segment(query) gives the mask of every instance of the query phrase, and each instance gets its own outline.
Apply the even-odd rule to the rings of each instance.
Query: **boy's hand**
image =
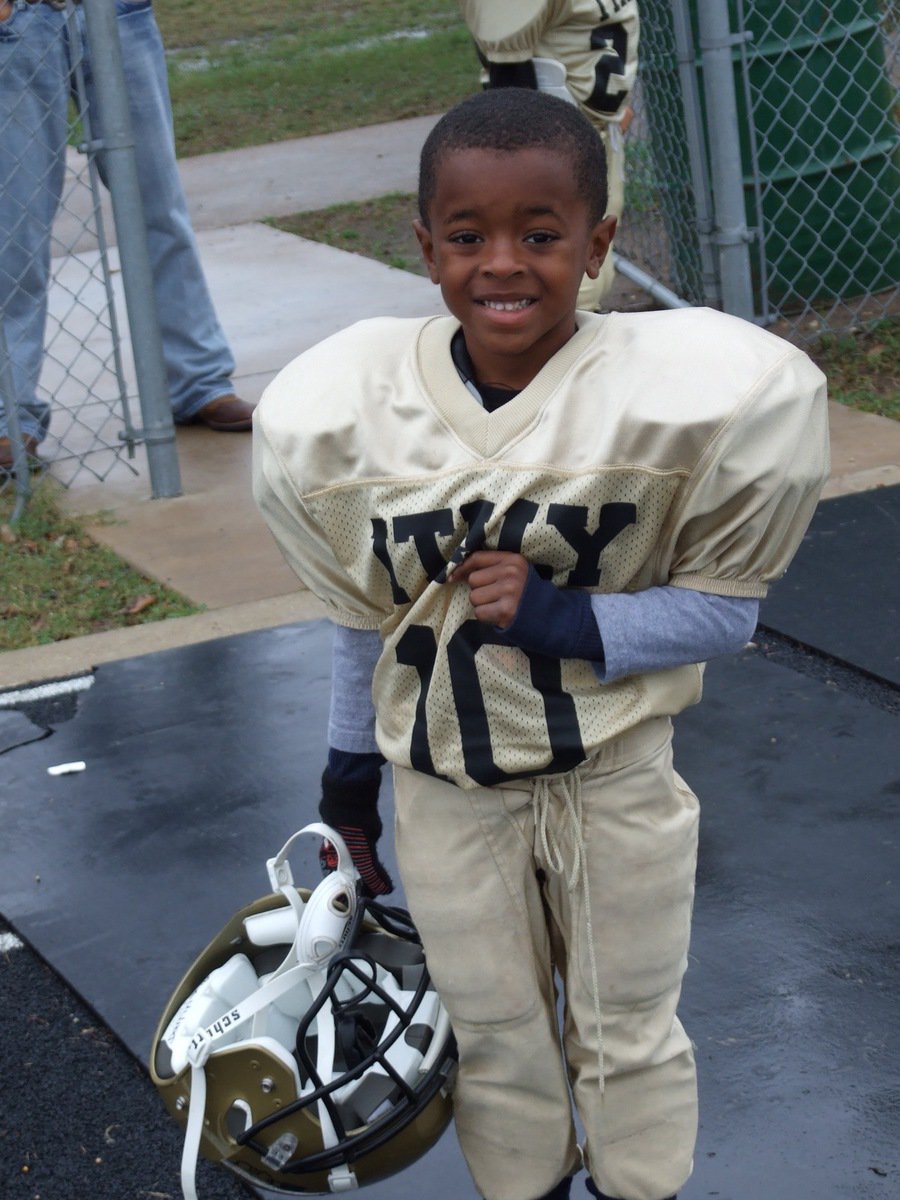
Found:
[[[452,572],[450,583],[463,582],[469,586],[469,598],[479,621],[504,629],[508,628],[515,618],[529,576],[529,563],[523,556],[515,552],[479,550],[471,554]]]
[[[393,890],[393,881],[379,858],[377,845],[382,833],[382,823],[377,808],[382,766],[385,760],[379,753],[354,753],[330,748],[327,766],[322,777],[322,795],[319,805],[319,814],[323,822],[335,829],[342,837],[369,896],[385,895]],[[324,875],[337,868],[338,856],[332,842],[324,840],[320,849],[320,864]]]
[[[378,839],[356,826],[338,825],[337,830],[343,838],[350,853],[353,863],[360,875],[366,894],[371,897],[389,894],[393,889],[393,880],[380,860],[376,843]],[[336,870],[338,865],[338,856],[334,845],[326,839],[321,842],[319,853],[320,867],[324,876]]]

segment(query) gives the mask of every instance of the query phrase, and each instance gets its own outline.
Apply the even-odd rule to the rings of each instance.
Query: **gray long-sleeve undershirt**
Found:
[[[704,661],[741,650],[754,634],[758,615],[758,602],[754,599],[719,596],[681,588],[661,586],[634,593],[592,595],[590,600],[603,643],[604,661],[593,664],[600,683],[610,683],[622,677]],[[338,626],[335,631],[328,737],[331,748],[356,753],[372,753],[378,750],[375,738],[375,713],[372,697],[372,675],[382,647],[377,630],[359,630]]]

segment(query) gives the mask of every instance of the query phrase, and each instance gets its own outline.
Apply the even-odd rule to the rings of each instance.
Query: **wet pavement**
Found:
[[[900,487],[885,487],[845,497],[838,503],[820,503],[802,546],[787,576],[773,590],[763,609],[762,620],[799,642],[870,672],[874,676],[900,687],[900,591],[897,587],[897,559],[900,548]]]
[[[699,1053],[702,1122],[695,1172],[681,1200],[850,1200],[893,1200],[900,1192],[900,990],[898,986],[897,755],[900,702],[892,674],[897,646],[889,599],[897,595],[896,555],[874,554],[894,528],[900,488],[823,503],[791,573],[762,608],[763,633],[744,654],[709,665],[704,702],[677,722],[676,762],[701,799],[703,817],[693,942],[681,1013]],[[55,699],[26,697],[0,711],[3,840],[0,844],[0,912],[139,1060],[144,1060],[162,1004],[193,957],[237,907],[268,890],[263,863],[295,828],[314,818],[325,747],[331,631],[327,622],[311,620],[103,664],[76,691]],[[372,1200],[455,1199],[475,1196],[451,1132],[425,1160],[389,1182],[367,1189]],[[40,1105],[19,1105],[50,1178],[72,1146],[56,1146]],[[38,1164],[23,1178],[14,1161],[4,1166],[11,1195],[48,1200],[84,1193],[41,1190]],[[298,882],[318,878],[313,848],[301,847],[294,865]],[[153,1195],[153,1189],[125,1190],[121,1179],[91,1197]],[[85,771],[52,778],[48,766],[84,759]],[[75,1080],[67,1079],[67,1105],[89,1107]],[[0,1024],[0,1042],[10,1054],[9,1011]],[[152,1089],[142,1102],[157,1116]]]

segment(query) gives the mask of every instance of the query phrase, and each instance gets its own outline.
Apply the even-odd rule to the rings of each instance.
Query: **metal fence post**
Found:
[[[696,53],[687,0],[672,0],[672,18],[683,109],[689,167],[695,203],[697,231],[700,250],[704,301],[712,307],[718,307],[720,300],[718,265],[713,238],[715,226],[712,200],[709,184],[709,166],[706,151],[696,63]]]
[[[94,71],[94,79],[102,121],[101,150],[112,203],[143,423],[142,437],[146,444],[153,498],[178,496],[182,491],[175,439],[175,430],[169,400],[136,165],[133,152],[134,144],[114,5],[105,0],[84,0],[83,6]]]
[[[713,238],[718,250],[722,308],[727,312],[749,320],[755,319],[749,248],[750,236],[746,221],[738,116],[732,55],[732,49],[743,37],[731,33],[727,0],[703,0],[698,5],[698,23],[706,104],[713,200],[716,228]]]

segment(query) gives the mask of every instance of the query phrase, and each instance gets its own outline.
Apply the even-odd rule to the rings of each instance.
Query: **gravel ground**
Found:
[[[85,1004],[66,985],[4,922],[0,920],[0,1194],[6,1200],[182,1200],[179,1179],[181,1132],[169,1116],[143,1068]],[[200,1200],[246,1200],[253,1194],[223,1168],[202,1162],[197,1172]]]

